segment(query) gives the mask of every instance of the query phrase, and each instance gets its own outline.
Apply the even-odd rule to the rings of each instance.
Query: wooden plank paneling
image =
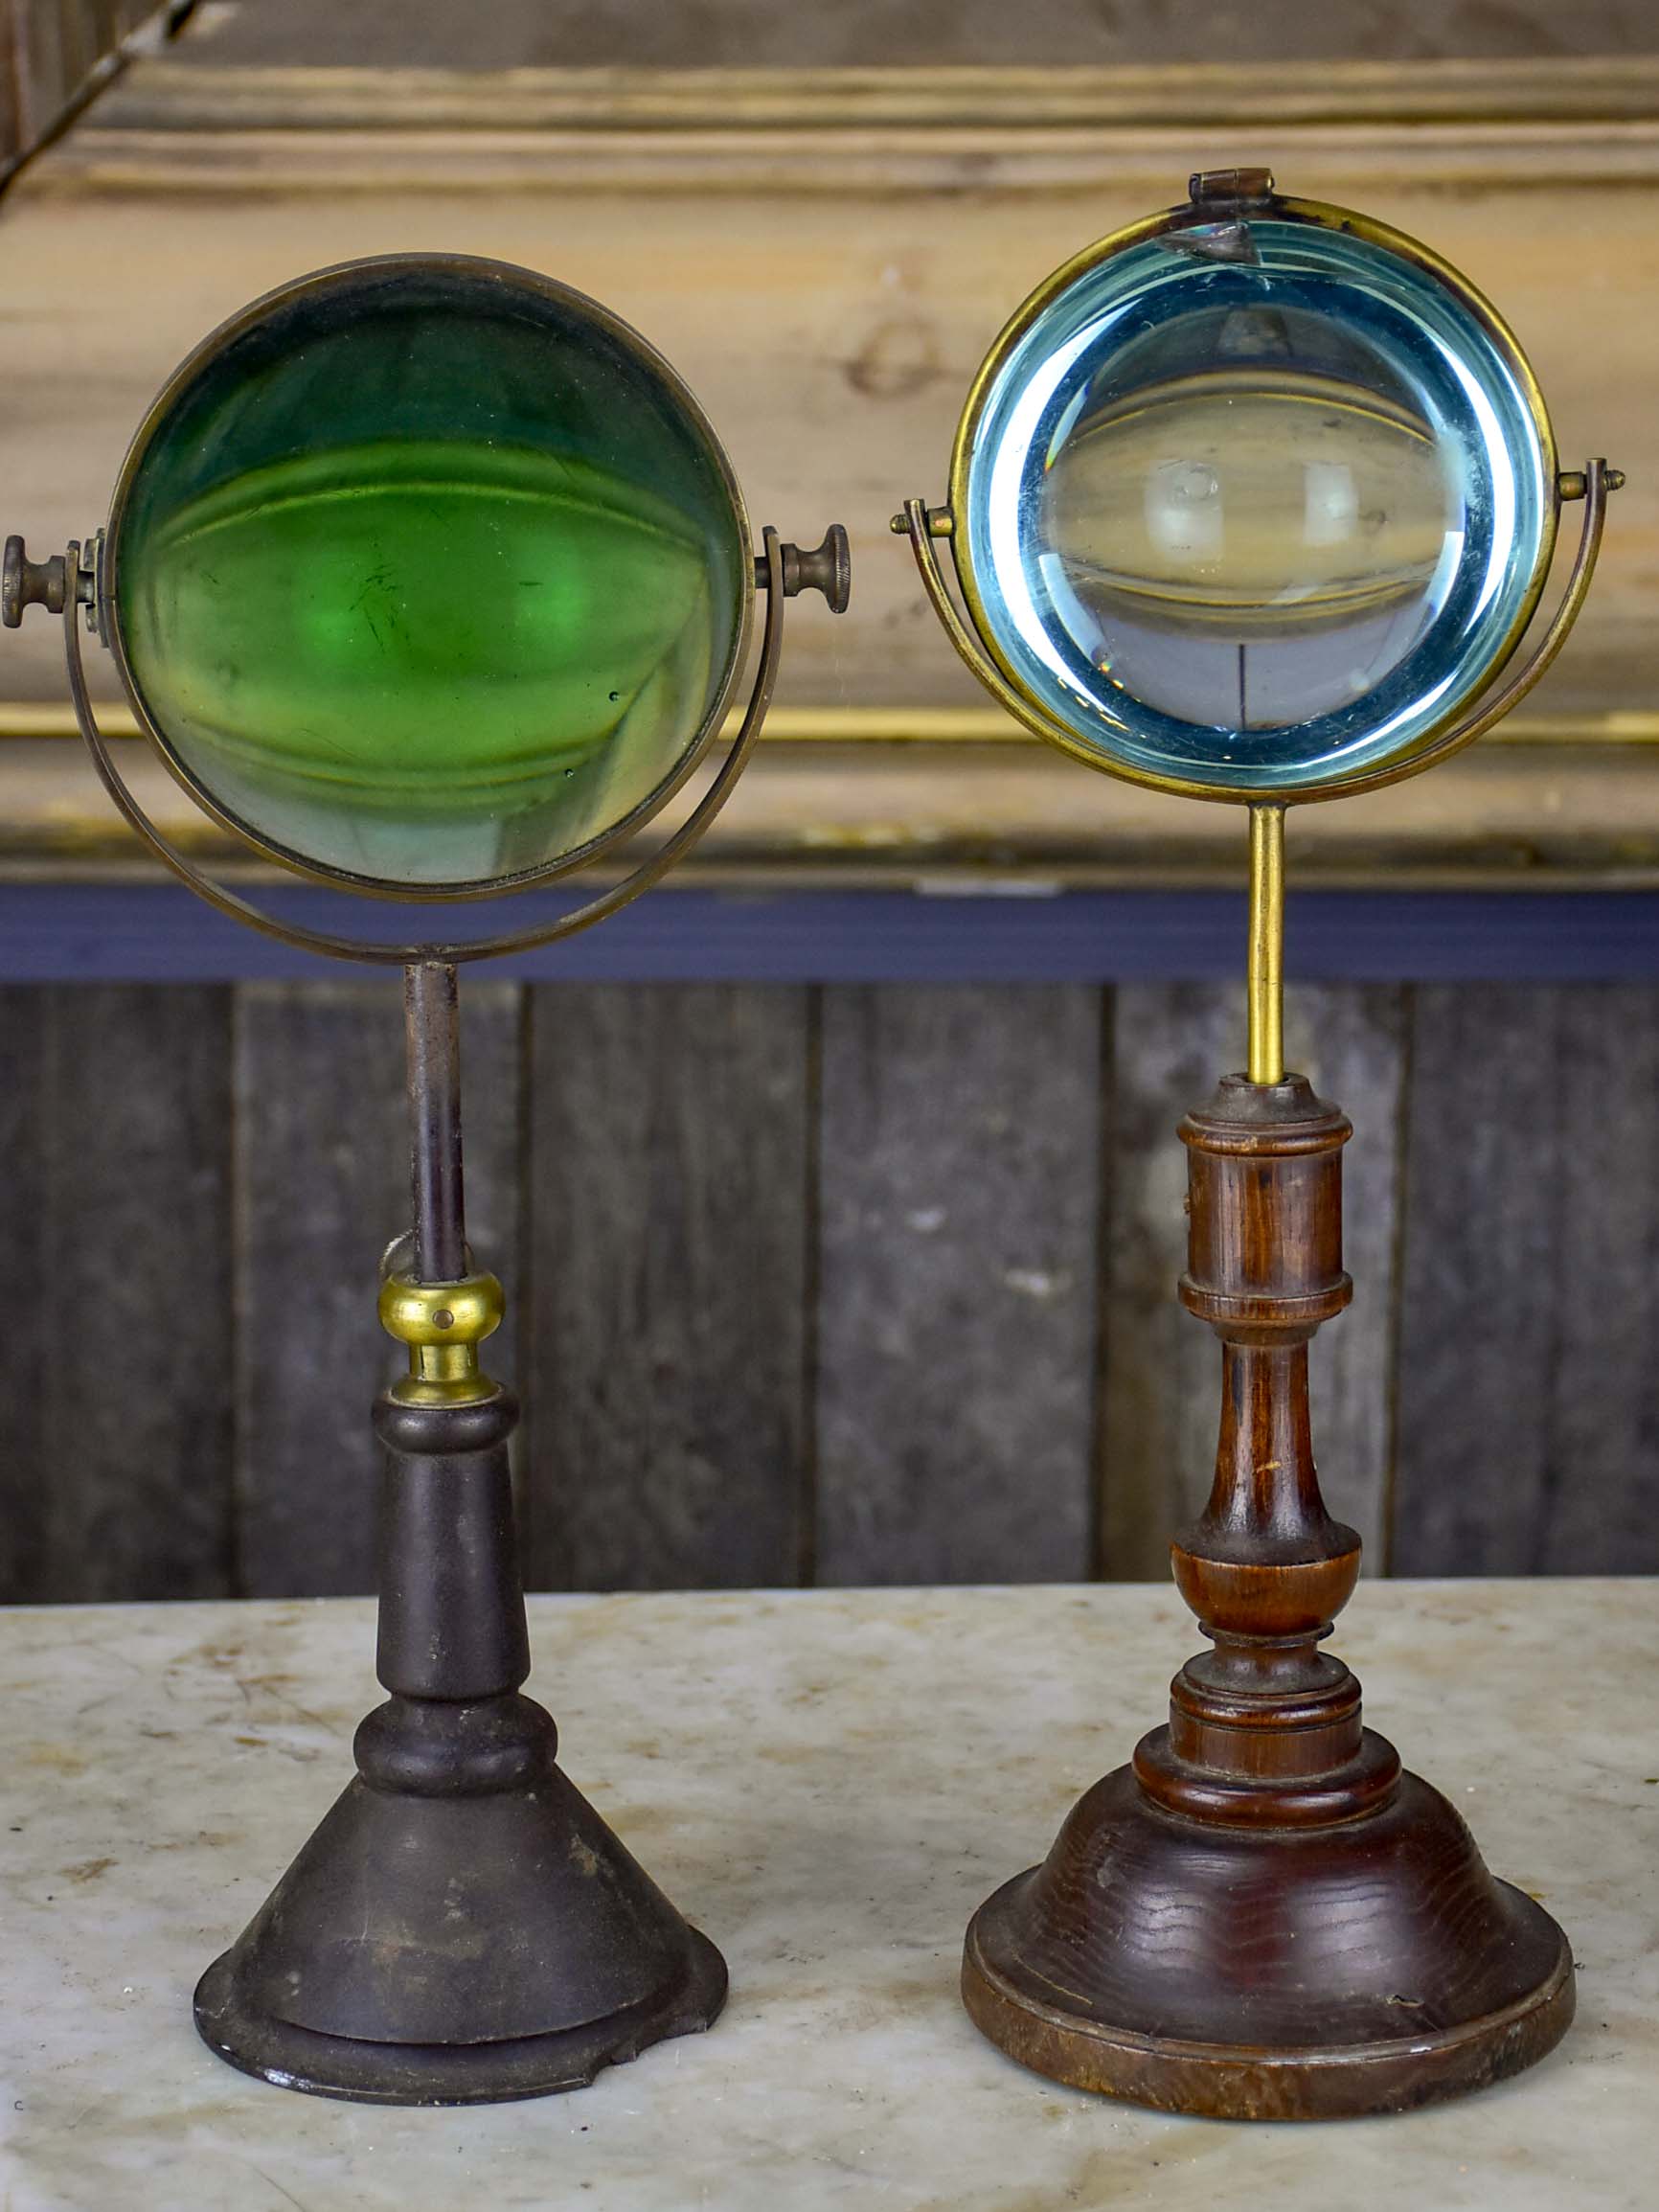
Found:
[[[1017,877],[1042,888],[1242,888],[1241,840],[1237,813],[1088,773],[1035,738],[1023,742],[994,708],[952,715],[832,708],[773,718],[728,804],[670,879],[673,887],[914,891],[919,886],[999,894]],[[1516,718],[1435,769],[1367,795],[1362,804],[1298,808],[1293,838],[1297,888],[1416,892],[1659,889],[1659,714],[1633,716],[1619,741],[1592,742],[1585,725]],[[39,713],[0,706],[0,881],[17,866],[72,864],[79,878],[110,861],[127,878],[143,848],[100,789],[79,742],[9,734]],[[123,741],[116,750],[133,791],[164,832],[209,867],[237,852],[235,836],[213,826],[148,747]],[[1399,956],[1401,971],[1471,972],[1484,914],[1426,907]],[[966,927],[963,905],[913,907],[942,943]],[[651,851],[681,818],[678,800],[641,832],[636,851]],[[99,956],[141,972],[149,953],[119,940]],[[1536,943],[1519,936],[1508,972],[1538,975]],[[1120,950],[1100,939],[1097,964],[1138,958],[1134,933]],[[1010,929],[1043,925],[1030,901],[1017,914],[1002,908]],[[602,946],[641,925],[638,917],[606,929]],[[1046,911],[1059,926],[1079,909],[1057,901]],[[986,974],[965,948],[956,972]],[[550,962],[585,955],[563,946],[541,957]],[[269,960],[268,949],[255,943],[242,958]],[[756,929],[751,942],[771,945],[777,933]],[[214,943],[211,922],[195,941]],[[961,742],[938,734],[961,726]],[[802,911],[781,908],[784,925]]]
[[[809,992],[796,987],[537,988],[530,1129],[519,1157],[520,994],[513,985],[466,988],[469,1218],[478,1257],[514,1284],[519,1204],[534,1221],[534,1329],[490,1360],[529,1400],[533,1579],[576,1585],[786,1582],[814,1567],[822,1582],[1084,1574],[1091,1564],[1090,1448],[1100,1288],[1099,1555],[1106,1574],[1163,1578],[1171,1529],[1202,1501],[1214,1454],[1218,1360],[1213,1340],[1177,1308],[1185,1160],[1173,1126],[1243,1049],[1239,987],[1121,987],[1102,1051],[1098,995],[1087,986],[830,988],[816,1051]],[[30,1293],[0,1339],[0,1600],[333,1591],[370,1585],[373,1471],[367,1400],[394,1357],[374,1318],[375,1260],[407,1213],[398,991],[395,984],[244,988],[219,988],[0,990],[0,1233]],[[1408,1573],[1659,1570],[1659,988],[1332,986],[1290,992],[1289,1057],[1352,1115],[1346,1241],[1355,1304],[1314,1342],[1314,1433],[1328,1497],[1383,1563],[1394,1376],[1399,1392],[1392,1565]]]
[[[1102,1273],[1100,1507],[1102,1570],[1110,1579],[1166,1579],[1173,1530],[1202,1506],[1214,1467],[1218,1412],[1219,1354],[1212,1337],[1175,1303],[1175,1283],[1185,1263],[1186,1158],[1174,1130],[1183,1113],[1209,1094],[1221,1073],[1241,1063],[1243,1053],[1242,993],[1237,985],[1121,986],[1114,994],[1107,1257]]]
[[[1557,1057],[1563,1109],[1551,1171],[1561,1186],[1559,1248],[1553,1312],[1558,1339],[1552,1369],[1555,1402],[1534,1553],[1528,1567],[1547,1573],[1659,1573],[1659,988],[1632,986],[1557,990]],[[1486,1205],[1498,1209],[1529,1202],[1524,1185],[1488,1185]],[[1492,1519],[1508,1518],[1507,1494],[1493,1495]]]
[[[4,994],[7,1174],[0,1190],[5,1248],[27,1261],[21,1303],[34,1309],[5,1351],[0,1384],[10,1402],[0,1494],[12,1531],[0,1579],[8,1600],[141,1599],[226,1595],[232,1587],[229,992],[216,988],[83,987]]]
[[[1398,1571],[1410,1574],[1527,1571],[1546,1549],[1548,1473],[1563,1190],[1557,1154],[1562,1106],[1557,1031],[1559,992],[1522,986],[1466,991],[1426,988],[1417,993],[1408,1119],[1398,1449],[1393,1553]]]
[[[1394,1561],[1398,1572],[1418,1574],[1650,1571],[1659,1566],[1659,995],[1650,987],[1512,987],[1419,992],[1410,1092]]]
[[[148,15],[161,12],[157,0],[0,0],[0,177],[12,161],[28,153],[102,73],[107,73],[121,40]]]
[[[538,1588],[784,1585],[799,1579],[808,1453],[806,1365],[811,1093],[809,994],[806,987],[536,987],[532,990],[529,1141],[534,1260],[527,1349],[529,1571]]]
[[[997,0],[892,0],[817,9],[780,9],[773,0],[721,0],[693,9],[664,8],[658,0],[495,0],[469,11],[437,0],[264,0],[208,13],[205,33],[186,37],[184,51],[205,76],[224,65],[361,66],[449,65],[471,72],[546,65],[769,65],[1044,64],[1054,71],[1087,63],[1285,61],[1320,57],[1428,59],[1442,56],[1548,57],[1651,49],[1659,32],[1644,0],[1581,0],[1570,10],[1552,0],[1328,0],[1318,10],[1221,8],[1207,0],[1032,0],[1015,12]]]
[[[1221,1356],[1213,1336],[1178,1306],[1174,1286],[1185,1263],[1186,1153],[1175,1133],[1180,1117],[1244,1058],[1243,997],[1241,986],[1125,986],[1116,992],[1111,1227],[1104,1281],[1102,1441],[1102,1567],[1107,1577],[1160,1579],[1167,1574],[1169,1539],[1205,1502],[1215,1463]],[[1383,1567],[1390,1457],[1395,1256],[1398,1218],[1397,1142],[1404,1041],[1403,994],[1388,986],[1292,986],[1286,1001],[1286,1058],[1353,1119],[1355,1134],[1345,1154],[1345,1262],[1356,1284],[1353,1306],[1315,1338],[1310,1359],[1315,1448],[1328,1504],[1361,1533],[1371,1572]]]
[[[1101,1146],[1101,992],[1085,986],[1006,988],[833,988],[824,993],[817,1385],[817,1579],[827,1584],[969,1582],[1085,1577],[1093,1552],[1093,1390]]]
[[[92,127],[102,133],[234,132],[511,131],[728,128],[735,124],[816,134],[832,125],[904,124],[920,130],[1043,124],[1052,131],[1232,126],[1241,134],[1294,125],[1414,125],[1478,118],[1489,125],[1603,123],[1651,115],[1655,56],[1602,51],[1495,61],[1443,56],[1429,63],[1350,59],[1316,68],[1305,53],[1276,62],[1257,49],[1249,59],[1085,63],[1072,56],[1059,71],[1026,49],[1019,63],[851,61],[804,64],[745,54],[690,68],[643,59],[489,69],[433,59],[317,64],[236,58],[229,47],[187,42],[143,62],[101,106]]]
[[[1562,1192],[1556,1154],[1561,1105],[1555,1018],[1559,993],[1548,988],[1518,986],[1471,991],[1426,988],[1417,992],[1406,1143],[1407,1187],[1403,1258],[1398,1432],[1393,1558],[1401,1573],[1524,1572],[1539,1559],[1549,1456]]]
[[[45,1515],[52,1490],[44,1456],[46,1381],[57,1353],[49,1303],[48,1226],[42,1197],[47,1152],[44,1091],[46,993],[36,988],[0,986],[0,1242],[14,1281],[32,1286],[32,1294],[17,1301],[0,1338],[0,1603],[29,1602],[49,1587]]]
[[[1286,1003],[1286,1048],[1290,1064],[1307,1074],[1319,1092],[1347,1111],[1355,1131],[1343,1155],[1344,1264],[1355,1286],[1350,1309],[1321,1330],[1310,1347],[1310,1393],[1314,1446],[1327,1503],[1334,1516],[1356,1528],[1366,1548],[1365,1571],[1387,1572],[1393,1466],[1400,1200],[1400,1125],[1406,1070],[1409,993],[1397,986],[1291,987]]]
[[[6,154],[22,155],[39,139],[67,103],[79,77],[81,8],[79,0],[8,0],[0,19],[8,51],[12,102]]]
[[[408,1226],[410,1206],[400,981],[246,986],[238,991],[236,1065],[239,1145],[237,1268],[239,1314],[238,1474],[241,1585],[248,1595],[336,1594],[372,1589],[375,1451],[368,1415],[375,1389],[399,1359],[376,1320],[377,1264],[387,1242]],[[518,988],[466,980],[461,991],[468,1238],[479,1265],[500,1274],[509,1292],[509,1320],[486,1353],[487,1367],[512,1380],[518,1166]]]

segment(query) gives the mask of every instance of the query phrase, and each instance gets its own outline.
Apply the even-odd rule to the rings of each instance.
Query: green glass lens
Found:
[[[117,620],[129,674],[151,720],[189,778],[262,841],[313,866],[398,888],[496,883],[570,859],[634,816],[675,778],[723,702],[742,639],[747,542],[728,472],[709,428],[648,350],[576,294],[491,263],[426,260],[360,263],[284,292],[186,376],[146,439],[112,527]]]

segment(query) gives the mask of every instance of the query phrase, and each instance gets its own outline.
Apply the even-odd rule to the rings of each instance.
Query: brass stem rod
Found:
[[[1250,876],[1248,958],[1248,1075],[1254,1084],[1274,1084],[1284,1079],[1283,994],[1284,805],[1254,803],[1250,808]]]

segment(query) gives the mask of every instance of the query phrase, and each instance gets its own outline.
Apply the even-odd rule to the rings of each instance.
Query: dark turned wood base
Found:
[[[1058,2081],[1172,2110],[1230,2118],[1311,2119],[1399,2110],[1477,2088],[1527,2067],[1555,2045],[1573,2018],[1573,1966],[1565,1936],[1539,1905],[1489,1874],[1453,1806],[1401,1765],[1391,1744],[1361,1725],[1359,1683],[1319,1647],[1358,1577],[1359,1538],[1325,1512],[1308,1436],[1307,1343],[1352,1291],[1340,1264],[1340,1157],[1351,1125],[1297,1076],[1261,1087],[1233,1076],[1180,1129],[1190,1153],[1190,1262],[1179,1295],[1223,1342],[1223,1403],[1215,1484],[1205,1513],[1172,1545],[1175,1580],[1215,1648],[1188,1662],[1171,1685],[1170,1723],[1143,1738],[1131,1764],[1096,1784],[1069,1816],[1046,1862],[997,1890],[969,1924],[963,1997],[978,2027],[1012,2058]]]

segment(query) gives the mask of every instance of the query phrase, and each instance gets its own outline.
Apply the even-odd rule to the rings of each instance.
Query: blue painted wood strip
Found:
[[[1243,896],[1222,891],[1116,890],[1002,896],[872,891],[747,892],[664,888],[579,937],[491,967],[490,973],[533,979],[883,982],[1157,981],[1227,979],[1241,973],[1244,952]],[[1319,980],[1611,980],[1659,978],[1659,892],[1352,892],[1310,891],[1290,898],[1286,965],[1291,975]],[[0,883],[0,981],[221,981],[343,973],[341,967],[287,948],[220,916],[177,885]],[[410,913],[307,886],[267,886],[261,894],[276,913],[311,925],[358,927]],[[524,919],[574,905],[575,894],[538,893],[513,902]],[[437,925],[453,928],[466,912],[446,908]]]

